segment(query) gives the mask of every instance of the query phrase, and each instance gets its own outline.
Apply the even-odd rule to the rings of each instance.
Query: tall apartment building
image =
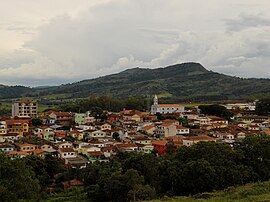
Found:
[[[37,116],[38,108],[38,104],[37,102],[32,100],[28,98],[22,98],[20,101],[16,102],[13,103],[12,108],[12,115],[13,117],[18,116],[20,117],[25,116],[33,117]]]

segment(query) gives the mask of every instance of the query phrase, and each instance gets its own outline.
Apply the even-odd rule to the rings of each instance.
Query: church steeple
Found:
[[[154,96],[153,105],[157,106],[158,104],[158,99],[157,95]]]

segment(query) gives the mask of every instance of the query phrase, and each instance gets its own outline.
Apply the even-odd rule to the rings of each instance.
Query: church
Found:
[[[157,95],[154,96],[153,105],[151,107],[151,114],[161,113],[162,114],[169,114],[179,112],[177,113],[181,112],[184,112],[184,106],[180,104],[158,104],[158,99]]]

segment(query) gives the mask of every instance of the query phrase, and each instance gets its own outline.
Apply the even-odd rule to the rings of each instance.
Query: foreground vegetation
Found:
[[[190,196],[174,197],[170,198],[166,197],[162,197],[162,199],[148,201],[151,202],[230,202],[234,201],[243,202],[248,202],[253,201],[260,202],[265,201],[263,202],[269,201],[270,197],[270,180],[265,182],[251,183],[243,186],[233,187],[225,188],[227,189],[220,191],[210,192],[194,195],[196,196]],[[83,189],[74,189],[68,191],[51,195],[45,198],[40,200],[40,202],[62,202],[60,201],[71,202],[77,201],[84,202],[89,201]]]
[[[173,145],[167,147],[167,155],[158,157],[154,154],[120,153],[108,162],[96,163],[89,164],[85,169],[71,168],[64,167],[60,161],[50,156],[46,156],[44,159],[31,155],[25,158],[13,160],[3,154],[0,154],[0,193],[1,201],[36,200],[44,199],[54,201],[51,197],[65,197],[65,193],[62,188],[63,183],[75,179],[79,180],[83,182],[83,187],[72,189],[68,192],[70,199],[76,199],[94,201],[127,201],[146,200],[158,198],[165,196],[171,197],[178,196],[205,196],[200,193],[210,192],[214,190],[222,190],[232,186],[244,185],[251,182],[264,181],[270,180],[270,136],[248,136],[243,142],[237,143],[234,148],[224,144],[212,142],[201,142],[190,147],[181,147],[175,151]],[[254,188],[254,193],[262,193],[260,188],[258,192]],[[265,188],[265,193],[267,194],[268,188]],[[216,197],[223,197],[222,193]],[[229,191],[235,192],[230,187]]]

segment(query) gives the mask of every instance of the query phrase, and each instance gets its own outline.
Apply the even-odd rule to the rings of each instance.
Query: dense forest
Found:
[[[170,196],[191,195],[218,190],[231,186],[242,185],[250,182],[265,181],[270,179],[270,137],[265,136],[251,135],[242,141],[235,144],[234,148],[222,143],[208,142],[201,142],[190,147],[181,147],[174,151],[173,146],[167,149],[168,154],[157,157],[154,151],[152,154],[126,153],[118,153],[116,157],[107,162],[97,162],[89,164],[85,169],[63,167],[63,164],[53,157],[47,155],[44,159],[34,156],[30,156],[20,159],[12,159],[0,153],[0,195],[1,201],[17,201],[23,199],[27,201],[42,199],[48,197],[52,193],[61,191],[61,189],[54,189],[60,184],[68,180],[76,179],[81,180],[84,184],[83,192],[89,201],[129,201],[144,200],[161,197],[165,195]],[[50,187],[54,187],[53,191]]]

